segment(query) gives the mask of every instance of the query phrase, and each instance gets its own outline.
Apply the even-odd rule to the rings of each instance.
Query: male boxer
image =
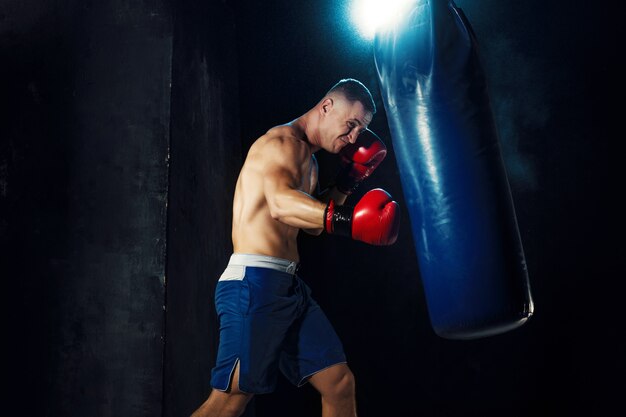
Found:
[[[397,203],[382,189],[371,190],[353,207],[343,206],[344,201],[364,179],[368,177],[386,155],[386,148],[377,136],[367,128],[376,110],[371,94],[363,84],[353,78],[340,81],[308,112],[289,123],[274,127],[254,142],[249,151],[239,176],[234,194],[232,236],[234,252],[217,285],[215,299],[220,322],[220,341],[216,365],[212,372],[212,393],[192,417],[240,416],[254,394],[274,391],[278,369],[296,386],[309,382],[321,393],[323,417],[352,417],[356,415],[354,377],[347,364],[341,343],[329,321],[311,296],[309,288],[296,274],[298,264],[297,235],[300,230],[318,236],[322,231],[346,236],[376,245],[388,245],[396,241],[398,229]],[[314,153],[320,149],[341,154],[342,167],[332,188],[316,198],[318,168]]]

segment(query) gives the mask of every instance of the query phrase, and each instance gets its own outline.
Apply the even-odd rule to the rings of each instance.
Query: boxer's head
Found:
[[[354,79],[349,78],[347,79],[343,79],[336,83],[326,94],[326,96],[332,96],[339,95],[351,102],[357,101],[361,103],[366,111],[372,114],[372,117],[376,112],[376,107],[371,94],[367,87],[359,81]]]
[[[376,106],[369,90],[359,81],[352,79],[343,79],[333,86],[326,94],[319,104],[320,120],[319,128],[320,146],[331,153],[337,153],[349,143],[354,143],[361,132],[365,130],[371,121],[376,110]]]

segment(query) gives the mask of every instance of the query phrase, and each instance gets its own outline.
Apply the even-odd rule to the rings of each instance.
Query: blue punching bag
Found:
[[[451,0],[425,0],[416,2],[395,28],[377,33],[374,48],[376,68],[411,224],[430,320],[436,335],[451,339],[472,339],[506,332],[521,325],[532,315],[533,307],[524,255],[483,71],[478,54],[475,36],[463,12]]]

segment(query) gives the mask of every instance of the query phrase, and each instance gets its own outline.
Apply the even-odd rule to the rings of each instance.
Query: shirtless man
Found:
[[[240,416],[254,394],[268,393],[274,391],[278,369],[296,386],[309,382],[321,393],[323,417],[356,417],[354,377],[347,364],[341,342],[321,309],[311,297],[310,290],[296,274],[299,259],[297,237],[299,230],[315,235],[325,232],[346,236],[376,245],[387,245],[395,242],[399,224],[398,206],[384,190],[376,189],[366,193],[354,208],[342,205],[346,199],[363,180],[369,176],[386,155],[386,148],[377,136],[367,128],[375,112],[375,105],[367,88],[357,80],[347,79],[340,81],[308,112],[289,123],[272,128],[251,146],[237,182],[234,196],[232,234],[234,252],[218,283],[215,297],[220,323],[220,341],[216,366],[212,372],[212,393],[192,417]],[[313,153],[321,149],[342,155],[342,167],[333,186],[316,198],[318,167]]]

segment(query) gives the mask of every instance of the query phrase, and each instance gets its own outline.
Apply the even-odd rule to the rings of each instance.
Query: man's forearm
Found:
[[[324,225],[324,212],[329,201],[333,199],[336,205],[343,205],[347,197],[347,195],[339,191],[334,187],[326,190],[316,198],[302,191],[293,189],[284,190],[276,192],[267,200],[271,214],[274,219],[291,226],[305,230],[311,234],[319,234],[323,231]]]
[[[271,214],[274,219],[291,226],[303,229],[313,229],[322,228],[324,224],[324,212],[327,204],[302,191],[296,190],[284,190],[275,194],[268,202]]]

